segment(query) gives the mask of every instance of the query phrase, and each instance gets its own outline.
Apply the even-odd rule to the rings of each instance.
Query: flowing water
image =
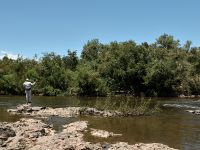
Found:
[[[151,142],[161,143],[165,144],[171,147],[186,150],[195,150],[200,149],[200,116],[191,114],[185,111],[189,109],[200,109],[200,101],[197,99],[167,99],[155,99],[155,101],[158,101],[165,106],[160,113],[154,114],[150,116],[121,117],[111,117],[107,118],[90,116],[83,116],[75,119],[75,118],[68,119],[64,118],[52,118],[47,122],[54,124],[57,130],[61,130],[60,126],[63,124],[72,122],[78,120],[85,120],[89,121],[89,128],[101,129],[120,134],[123,136],[109,138],[107,139],[95,138],[90,135],[89,132],[85,134],[85,140],[95,143],[96,142],[105,142],[114,143],[120,141],[128,142],[129,144],[133,144],[141,142],[144,143],[153,143]],[[71,106],[84,106],[88,104],[92,106],[96,101],[102,101],[107,99],[105,98],[99,98],[77,97],[33,97],[33,105],[36,106],[62,107]],[[16,96],[8,97],[10,96],[0,96],[0,121],[13,122],[19,120],[20,116],[14,116],[7,113],[6,111],[8,108],[12,108],[17,105],[25,103],[25,98]],[[120,97],[115,98],[111,98],[110,100],[117,100],[124,99],[126,98]]]

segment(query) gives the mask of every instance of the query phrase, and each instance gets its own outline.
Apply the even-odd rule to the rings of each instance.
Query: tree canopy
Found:
[[[131,40],[122,42],[113,41],[107,44],[100,43],[98,39],[94,39],[87,42],[84,46],[80,57],[78,57],[76,51],[68,50],[65,56],[58,55],[53,52],[44,54],[39,60],[33,59],[26,59],[19,57],[15,60],[10,59],[6,56],[0,60],[0,94],[5,94],[22,95],[24,91],[22,84],[27,77],[38,82],[34,88],[34,94],[51,95],[78,95],[101,96],[120,94],[125,94],[138,95],[143,94],[147,96],[177,96],[182,94],[187,95],[195,94],[196,95],[200,95],[200,47],[191,47],[193,41],[186,41],[184,45],[181,47],[179,40],[174,39],[174,37],[167,34],[163,34],[152,44],[146,42],[138,44]]]

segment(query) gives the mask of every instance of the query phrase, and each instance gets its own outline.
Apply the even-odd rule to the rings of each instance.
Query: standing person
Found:
[[[35,86],[35,82],[33,83],[27,78],[23,84],[24,90],[25,88],[26,98],[27,104],[31,103],[29,104],[31,104],[32,100],[31,89],[34,84]]]

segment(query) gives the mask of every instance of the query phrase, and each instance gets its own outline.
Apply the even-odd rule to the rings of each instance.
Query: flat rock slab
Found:
[[[42,110],[46,108],[47,107],[43,107],[33,106],[32,108],[32,106],[28,104],[23,104],[25,105],[19,105],[15,108],[17,109],[8,109],[7,111],[11,113],[18,114],[26,113],[30,113]]]
[[[141,114],[127,113],[123,113],[118,111],[106,110],[99,110],[95,108],[83,107],[70,107],[60,108],[42,107],[37,107],[35,106],[33,107],[29,105],[20,105],[15,108],[17,109],[8,109],[7,111],[13,114],[18,114],[34,116],[46,117],[51,116],[69,117],[74,117],[79,115],[83,115],[100,116],[106,117],[121,116],[134,116],[143,115]]]
[[[122,134],[116,134],[112,132],[105,131],[105,130],[91,129],[91,132],[90,132],[92,136],[103,138],[106,138],[114,136],[122,136]]]

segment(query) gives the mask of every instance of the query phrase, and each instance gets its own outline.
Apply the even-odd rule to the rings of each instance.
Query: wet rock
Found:
[[[101,146],[103,150],[108,150],[106,149],[110,148],[111,145],[109,143],[105,143],[101,145]]]
[[[159,143],[145,144],[141,143],[133,145],[129,145],[128,143],[122,142],[118,142],[120,143],[113,144],[107,149],[110,150],[176,150],[173,148],[171,148],[165,145]]]
[[[12,137],[10,137],[2,144],[0,149],[5,150],[20,150],[24,149],[31,150],[42,150],[49,149],[64,150],[62,149],[69,150],[127,150],[125,149],[130,150],[139,149],[143,150],[148,149],[152,150],[155,149],[164,149],[162,150],[173,149],[161,144],[152,143],[154,144],[144,144],[128,145],[127,143],[119,142],[121,143],[102,145],[99,143],[94,144],[87,142],[86,143],[83,139],[83,135],[84,131],[86,131],[88,125],[88,121],[79,121],[72,123],[63,126],[64,130],[59,133],[55,133],[53,129],[48,126],[40,120],[34,119],[29,119],[25,118],[27,119],[21,119],[21,120],[14,123],[5,123],[3,127],[8,127],[5,129],[11,129],[15,131],[16,136]],[[109,135],[113,135],[113,133],[109,133]]]
[[[8,109],[7,111],[14,114],[25,114],[39,111],[45,109],[45,107],[39,107],[37,106],[33,107],[29,104],[22,104],[24,105],[19,105],[15,108],[17,109]]]
[[[135,149],[144,150],[177,150],[173,148],[171,148],[163,144],[159,143],[152,143],[148,144],[140,143],[139,144],[135,144],[134,147]]]
[[[13,113],[17,113],[19,111],[16,109],[8,109],[7,112]]]
[[[192,98],[199,97],[199,95],[186,95],[182,94],[178,96],[181,98]]]
[[[36,150],[51,149],[64,150],[62,149],[71,150],[89,150],[98,149],[100,146],[100,144],[91,144],[83,140],[83,133],[82,133],[87,127],[87,122],[85,121],[80,121],[72,123],[71,123],[67,125],[64,125],[64,130],[60,133],[55,134],[51,136],[45,136],[39,137],[35,144],[31,147],[28,149],[32,150]]]
[[[54,108],[48,108],[41,110],[37,112],[34,112],[33,115],[38,115],[49,116],[53,116],[68,117],[73,117],[79,115],[80,109],[82,108],[78,107],[68,107],[64,108],[58,108],[52,109]]]
[[[95,108],[85,107],[68,107],[62,108],[38,107],[32,107],[29,105],[20,105],[15,109],[10,109],[7,111],[13,114],[21,114],[31,116],[38,116],[43,118],[51,116],[68,117],[75,117],[79,115],[84,115],[101,116],[105,117],[120,116],[135,116],[142,115],[144,114],[132,113],[123,113],[118,111],[104,110],[99,110]]]
[[[133,116],[144,115],[144,113],[135,113],[129,112],[123,113],[118,111],[110,110],[99,110],[95,108],[94,108],[84,107],[86,108],[81,108],[80,110],[80,114],[83,115],[87,115],[98,116],[109,117],[120,116],[118,117],[125,116]]]
[[[103,130],[91,129],[92,131],[91,130],[91,135],[94,136],[102,138],[106,138],[114,136],[122,136],[122,134],[114,134],[114,133]]]
[[[64,127],[64,128],[63,132],[67,132],[70,133],[75,131],[78,132],[76,131],[81,132],[83,132],[87,127],[88,122],[86,121],[79,121],[77,122],[71,123],[67,125],[62,126]]]
[[[4,143],[9,137],[13,137],[16,136],[15,132],[11,127],[7,126],[4,124],[0,124],[0,146],[5,146],[5,143]]]
[[[118,142],[120,143],[113,144],[107,149],[110,150],[137,150],[138,148],[132,145],[128,145],[127,143],[123,142]]]
[[[200,110],[185,110],[188,112],[196,115],[200,115]]]
[[[46,109],[46,107],[42,107],[34,106],[36,107],[31,107],[32,109],[32,111],[38,111]]]

